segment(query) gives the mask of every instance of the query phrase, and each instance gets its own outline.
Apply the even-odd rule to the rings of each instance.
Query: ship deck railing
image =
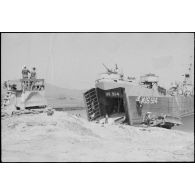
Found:
[[[45,87],[44,79],[18,79],[20,80],[16,80],[10,81],[10,80],[6,82],[7,88],[8,90],[21,91],[40,91],[46,88]]]

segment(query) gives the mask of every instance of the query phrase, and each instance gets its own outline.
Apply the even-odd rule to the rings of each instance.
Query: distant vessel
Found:
[[[104,65],[107,71],[105,73],[101,74],[100,79],[96,80],[95,87],[89,90],[84,93],[84,97],[88,118],[89,121],[96,120],[107,115],[112,118],[112,117],[116,117],[117,120],[124,116],[127,123],[131,125],[135,124],[139,124],[143,122],[143,119],[146,113],[152,113],[155,117],[164,116],[170,116],[171,126],[174,125],[174,121],[176,121],[175,124],[180,123],[177,119],[185,116],[194,114],[194,87],[191,78],[192,75],[191,70],[191,64],[188,73],[184,74],[184,81],[173,86],[168,90],[158,85],[159,79],[157,75],[150,73],[140,77],[140,82],[136,83],[134,77],[127,77],[122,73],[120,73],[117,64],[114,70],[109,69]]]
[[[45,98],[45,86],[44,79],[20,79],[18,80],[11,80],[4,82],[4,87],[6,90],[6,94],[1,103],[1,109],[9,109],[11,106],[11,110],[18,110],[31,109],[44,108],[47,106],[47,102]]]

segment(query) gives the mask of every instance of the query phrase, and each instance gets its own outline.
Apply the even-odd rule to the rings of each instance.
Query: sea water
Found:
[[[194,115],[190,115],[192,116],[183,117],[182,120],[182,122],[183,124],[179,126],[178,126],[171,129],[176,129],[181,130],[187,132],[194,132]]]

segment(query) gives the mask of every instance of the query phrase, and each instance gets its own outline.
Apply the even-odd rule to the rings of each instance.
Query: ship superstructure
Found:
[[[169,94],[174,96],[177,95],[183,95],[185,96],[194,95],[194,86],[192,80],[192,64],[190,64],[190,66],[188,70],[188,72],[181,76],[185,77],[184,78],[183,82],[179,82],[174,84],[168,91]]]

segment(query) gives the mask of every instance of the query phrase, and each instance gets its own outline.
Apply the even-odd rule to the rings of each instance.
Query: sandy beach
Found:
[[[184,132],[176,130],[170,130],[159,128],[150,128],[136,127],[125,125],[117,125],[107,124],[105,125],[89,122],[85,119],[66,112],[61,112],[55,111],[53,116],[47,116],[46,113],[30,115],[14,116],[6,118],[2,118],[2,161],[5,162],[136,162],[141,162],[145,161],[150,162],[173,162],[177,161],[182,162],[187,162],[194,161],[194,132]]]

